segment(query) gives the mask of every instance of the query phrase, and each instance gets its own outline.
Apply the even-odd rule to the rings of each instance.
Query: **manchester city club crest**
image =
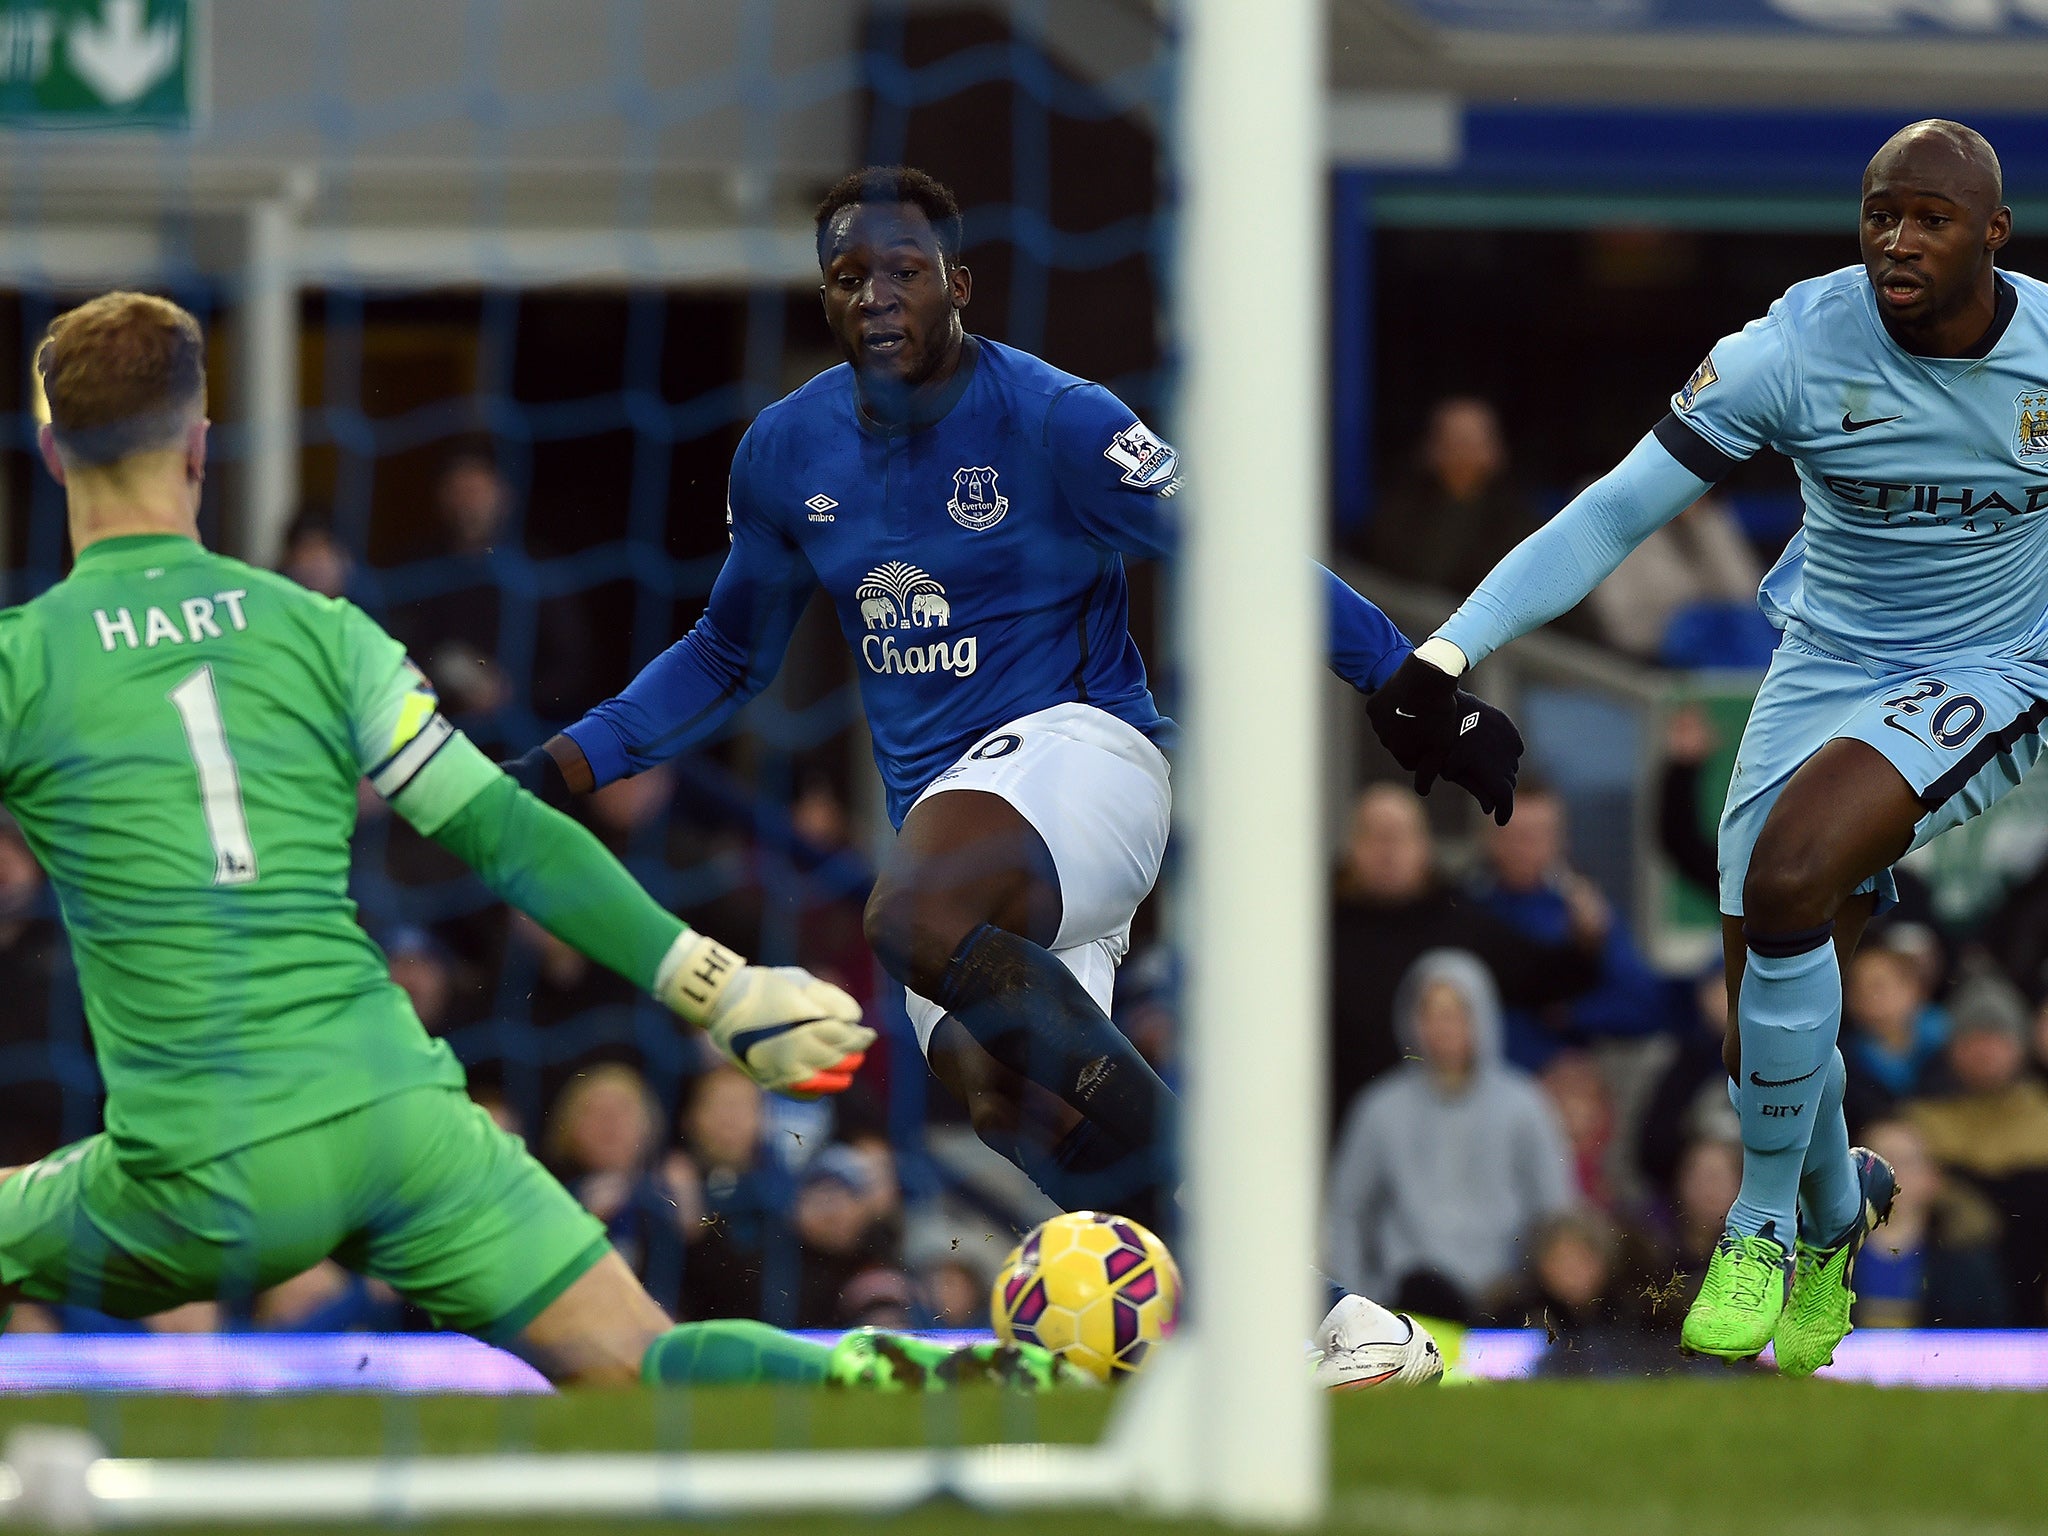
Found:
[[[947,509],[954,521],[971,530],[985,530],[1000,522],[1008,510],[1009,500],[998,490],[997,473],[992,467],[962,467],[954,472],[955,491]]]
[[[2048,389],[2024,392],[2016,398],[2016,435],[2017,455],[2022,459],[2048,458]]]

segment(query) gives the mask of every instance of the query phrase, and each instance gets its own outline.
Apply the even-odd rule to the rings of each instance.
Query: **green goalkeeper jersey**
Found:
[[[429,1038],[356,917],[346,889],[360,778],[393,796],[455,735],[400,646],[359,610],[174,536],[131,536],[89,545],[66,580],[0,619],[0,794],[53,883],[68,929],[108,1096],[106,1126],[124,1165],[143,1173],[179,1170],[420,1085],[461,1086],[464,1074],[445,1044]],[[429,833],[483,788],[474,775],[497,771],[473,753],[461,784],[439,783],[440,809],[407,804],[407,816]]]

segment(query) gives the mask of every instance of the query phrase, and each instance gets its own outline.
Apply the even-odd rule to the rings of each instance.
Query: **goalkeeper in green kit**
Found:
[[[944,1347],[864,1332],[828,1349],[747,1321],[673,1325],[606,1241],[601,1225],[466,1096],[462,1067],[419,1023],[345,895],[358,779],[563,941],[652,992],[765,1089],[809,1093],[843,1091],[873,1038],[851,997],[801,970],[755,967],[664,911],[586,831],[522,791],[440,714],[430,684],[360,610],[202,548],[195,524],[207,451],[202,336],[190,314],[153,296],[112,292],[57,318],[35,359],[51,411],[40,451],[66,492],[75,569],[44,596],[0,614],[0,794],[58,891],[108,1097],[104,1132],[0,1177],[0,1320],[16,1300],[75,1303],[134,1318],[198,1299],[245,1299],[328,1258],[392,1285],[441,1323],[521,1353],[557,1382],[812,1381],[902,1389],[979,1378],[1042,1387],[1057,1375],[1042,1350]]]

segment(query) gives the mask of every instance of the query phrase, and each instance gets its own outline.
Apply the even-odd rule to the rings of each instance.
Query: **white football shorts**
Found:
[[[941,793],[967,789],[998,795],[1016,809],[1044,840],[1052,856],[1060,886],[1064,914],[1052,950],[1106,1011],[1110,1009],[1115,971],[1128,949],[1133,914],[1157,881],[1169,833],[1171,802],[1168,760],[1137,728],[1089,704],[1063,703],[1018,719],[988,734],[921,792],[916,803]],[[906,989],[907,1011],[925,1051],[944,1009]]]

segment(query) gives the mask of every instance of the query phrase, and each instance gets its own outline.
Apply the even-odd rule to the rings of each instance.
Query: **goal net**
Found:
[[[461,725],[490,751],[522,752],[620,688],[696,620],[726,552],[726,474],[742,430],[766,406],[839,360],[821,314],[811,204],[856,165],[915,164],[953,185],[963,205],[972,330],[1106,385],[1181,452],[1181,553],[1132,573],[1133,623],[1163,709],[1180,720],[1173,851],[1118,982],[1116,1019],[1182,1090],[1183,1328],[1129,1385],[1082,1409],[953,1399],[826,1409],[791,1394],[664,1393],[606,1407],[548,1404],[530,1371],[480,1345],[422,1337],[395,1298],[338,1271],[120,1335],[85,1311],[24,1308],[0,1346],[0,1514],[52,1523],[893,1510],[945,1493],[995,1507],[1110,1502],[1299,1525],[1323,1510],[1325,1431],[1302,1357],[1317,1311],[1313,1231],[1321,1149],[1320,595],[1310,576],[1324,521],[1322,8],[1308,0],[468,0],[56,0],[0,10],[0,331],[17,362],[0,376],[0,517],[8,602],[34,597],[69,568],[62,493],[37,463],[29,349],[56,312],[114,285],[167,293],[206,325],[214,455],[201,521],[213,545],[358,602],[406,642]],[[984,1331],[989,1276],[1016,1234],[1050,1209],[929,1078],[902,1000],[862,943],[861,906],[891,832],[857,694],[862,659],[816,599],[775,682],[713,740],[594,799],[587,821],[667,907],[762,962],[809,965],[860,996],[884,1040],[843,1102],[718,1101],[705,1056],[662,1011],[509,912],[465,872],[365,799],[354,848],[352,894],[421,1016],[462,1058],[476,1094],[572,1184],[670,1311],[832,1329],[860,1322]],[[30,1161],[99,1128],[100,1087],[52,897],[18,858],[2,858],[0,1167]],[[879,1247],[836,1256],[822,1185],[873,1220]],[[145,1390],[213,1393],[166,1416]],[[83,1410],[35,1394],[93,1388]]]

